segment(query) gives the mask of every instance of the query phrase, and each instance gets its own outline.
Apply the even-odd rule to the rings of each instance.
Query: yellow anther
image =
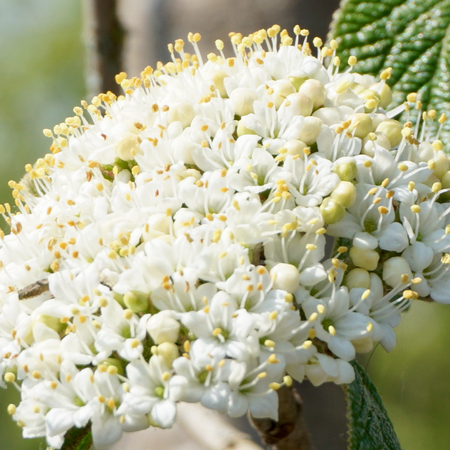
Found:
[[[317,249],[317,246],[313,244],[307,244],[306,247],[307,250],[312,251]]]
[[[404,172],[408,170],[408,166],[406,164],[402,163],[397,166],[400,171]]]
[[[328,328],[328,332],[333,336],[337,335],[336,334],[336,330],[334,326],[330,325]]]
[[[383,206],[379,206],[381,207],[378,207],[378,211],[381,215],[385,215],[388,214],[389,211],[387,207]]]
[[[344,246],[341,246],[337,249],[338,253],[342,254],[347,252],[348,251],[348,247]]]
[[[266,377],[267,376],[267,372],[262,372],[260,373],[256,376],[260,379],[262,379]]]
[[[269,388],[273,390],[277,390],[280,389],[281,385],[280,384],[276,382],[273,382],[269,384]]]
[[[279,363],[279,361],[276,357],[276,354],[271,354],[267,360],[268,363],[270,364],[274,364]]]
[[[366,289],[368,290],[365,290],[361,297],[362,300],[364,300],[368,298],[371,292],[370,289]]]
[[[315,312],[311,314],[308,319],[309,322],[315,322],[313,321],[317,320],[318,316],[317,312]]]
[[[222,333],[222,329],[220,328],[216,328],[214,329],[212,334],[216,337]]]
[[[270,321],[271,320],[275,320],[277,318],[278,314],[278,312],[276,311],[272,311],[269,316]]]
[[[373,323],[371,322],[369,322],[366,327],[366,329],[368,332],[372,332],[374,328]]]
[[[319,304],[316,309],[318,310],[316,311],[320,314],[324,314],[325,313],[325,309],[324,305]]]
[[[352,55],[348,59],[348,64],[349,66],[353,66],[357,64],[357,57]]]
[[[412,205],[411,207],[411,211],[414,213],[420,213],[421,211],[421,209],[419,205]]]
[[[271,340],[267,339],[264,343],[265,346],[268,347],[272,348],[275,347],[275,342]]]
[[[310,348],[312,345],[313,344],[311,340],[306,340],[302,345],[303,348],[306,349]]]
[[[310,328],[308,331],[308,337],[309,339],[313,339],[315,338],[317,334],[315,329],[314,328]],[[307,340],[306,342],[308,342]]]

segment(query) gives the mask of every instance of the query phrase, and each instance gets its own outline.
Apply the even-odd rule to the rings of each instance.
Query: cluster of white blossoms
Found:
[[[118,440],[123,431],[141,430],[150,426],[169,427],[175,422],[177,401],[196,402],[234,417],[250,412],[255,417],[278,418],[278,387],[307,379],[316,386],[325,382],[350,383],[355,378],[350,362],[357,352],[369,352],[378,341],[388,352],[395,346],[394,328],[414,298],[450,304],[450,218],[450,164],[438,135],[429,136],[436,111],[423,112],[414,93],[403,106],[389,112],[388,69],[377,83],[373,76],[354,74],[355,57],[349,57],[349,68],[340,72],[335,40],[325,47],[317,37],[310,48],[307,31],[296,26],[294,39],[277,26],[247,36],[231,33],[234,57],[225,58],[222,41],[216,41],[217,52],[203,61],[197,46],[201,35],[189,34],[195,53],[187,54],[181,39],[169,47],[173,62],[143,71],[141,78],[127,79],[124,72],[116,77],[125,95],[102,94],[74,109],[76,115],[44,133],[54,140],[49,155],[26,167],[27,175],[18,183],[10,181],[17,208],[0,207],[11,233],[2,236],[0,251],[0,385],[13,384],[21,393],[21,403],[7,407],[26,437],[46,436],[49,446],[61,448],[67,430],[91,424],[95,448],[103,448]],[[405,109],[412,120],[402,125],[392,117]]]

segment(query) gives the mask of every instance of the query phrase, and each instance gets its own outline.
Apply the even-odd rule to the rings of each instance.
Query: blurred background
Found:
[[[42,128],[50,128],[72,114],[72,110],[89,92],[95,92],[96,78],[85,74],[86,13],[89,0],[0,0],[0,203],[12,201],[7,183],[10,179],[19,180],[24,172],[24,165],[47,153],[50,141],[42,135]],[[379,346],[370,357],[361,361],[378,387],[405,450],[449,450],[450,388],[450,306],[418,302],[405,316],[397,331],[398,343],[396,349],[389,355]],[[325,39],[332,13],[338,6],[338,0],[277,0],[123,0],[119,5],[120,17],[127,34],[124,56],[125,68],[130,75],[137,75],[147,65],[155,65],[157,60],[168,61],[167,44],[180,37],[185,38],[188,31],[200,32],[202,36],[201,47],[204,52],[214,51],[214,40],[219,38],[227,42],[228,31],[247,33],[276,24],[289,30],[296,24],[310,29],[312,35]],[[329,385],[316,390],[303,383],[300,388],[305,404],[306,418],[318,450],[339,450],[345,448],[345,406],[340,388]],[[17,391],[0,389],[0,449],[5,450],[39,450],[41,442],[37,440],[22,440],[20,431],[6,412],[7,404],[19,402]],[[116,449],[129,450],[122,445]]]

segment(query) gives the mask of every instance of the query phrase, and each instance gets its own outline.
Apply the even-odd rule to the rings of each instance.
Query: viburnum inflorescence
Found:
[[[139,78],[116,77],[125,95],[102,94],[74,109],[76,115],[44,133],[53,140],[50,154],[26,167],[27,175],[19,182],[10,182],[17,207],[15,212],[8,204],[0,209],[12,232],[2,237],[0,252],[0,374],[21,391],[21,403],[7,408],[27,437],[46,436],[49,446],[61,448],[67,430],[91,423],[95,448],[106,447],[119,439],[122,433],[154,426],[168,428],[175,422],[177,401],[196,402],[234,417],[246,414],[278,420],[278,387],[308,378],[315,386],[326,382],[349,383],[355,378],[350,362],[357,352],[369,352],[377,341],[389,352],[395,345],[394,327],[400,322],[400,314],[417,298],[449,304],[450,180],[449,161],[438,135],[431,134],[429,123],[437,119],[435,111],[424,112],[415,93],[402,106],[390,111],[389,69],[378,80],[354,72],[355,58],[350,56],[348,69],[341,71],[335,40],[325,47],[317,37],[310,48],[307,29],[294,28],[294,39],[276,25],[246,37],[231,33],[234,57],[225,58],[222,41],[215,41],[219,54],[209,54],[205,63],[197,48],[200,34],[188,34],[195,54],[185,53],[182,39],[169,46],[173,62],[144,70]],[[403,124],[393,118],[405,109],[411,120]]]

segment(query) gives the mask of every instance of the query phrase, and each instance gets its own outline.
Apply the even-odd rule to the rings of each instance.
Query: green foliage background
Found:
[[[42,130],[62,121],[72,113],[72,109],[85,95],[83,80],[84,55],[82,41],[81,0],[0,0],[0,202],[11,201],[7,182],[11,179],[19,180],[24,172],[24,165],[47,153],[50,141],[42,136]],[[378,346],[369,361],[365,362],[372,380],[377,386],[393,422],[404,450],[447,450],[449,446],[448,419],[450,415],[450,339],[450,306],[433,304],[417,303],[405,316],[401,325],[397,329],[398,345],[391,355]],[[0,448],[6,450],[37,450],[41,442],[34,440],[22,440],[19,430],[6,412],[7,404],[18,401],[18,394],[11,388],[6,391],[0,390]]]

